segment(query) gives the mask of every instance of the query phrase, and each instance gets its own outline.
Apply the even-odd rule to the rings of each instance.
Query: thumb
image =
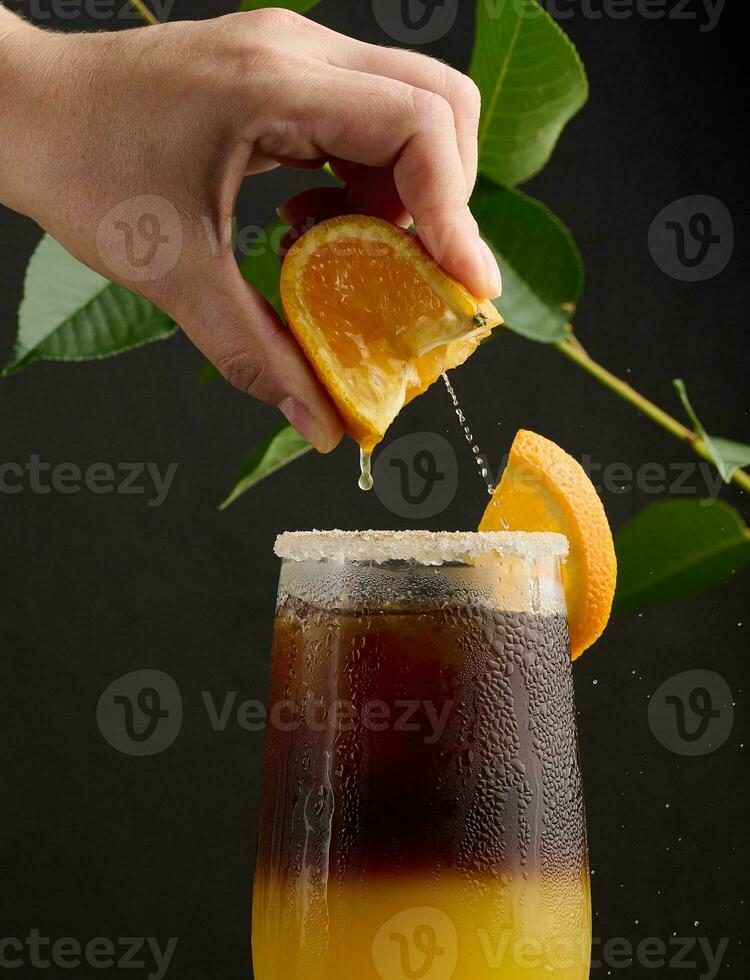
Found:
[[[278,407],[287,419],[318,451],[326,453],[335,448],[343,434],[343,425],[334,405],[293,336],[281,322],[272,306],[244,280],[232,254],[210,263],[210,269],[193,279],[190,295],[179,300],[175,318],[193,342],[232,385],[259,400]]]

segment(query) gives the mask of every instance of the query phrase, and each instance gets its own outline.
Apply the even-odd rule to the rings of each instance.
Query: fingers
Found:
[[[292,336],[283,326],[269,304],[244,281],[232,255],[216,260],[196,282],[192,295],[180,299],[180,308],[171,312],[191,339],[228,380],[239,389],[278,408],[292,425],[320,452],[330,452],[342,438],[343,427],[335,407]]]
[[[392,185],[384,178],[373,191],[371,168],[348,180],[353,209],[392,213],[403,223],[411,213],[420,238],[439,264],[480,296],[497,297],[501,288],[500,272],[491,251],[481,242],[476,224],[467,206],[477,173],[477,139],[481,102],[477,87],[468,78],[441,63],[418,54],[364,44],[302,19],[293,18],[295,44],[293,65],[287,53],[286,71],[295,75],[295,86],[276,85],[266,104],[274,109],[277,122],[267,133],[267,146],[256,143],[256,151],[276,159],[313,160],[325,155],[365,167],[393,171]],[[399,216],[397,201],[404,205]]]
[[[459,151],[465,175],[467,201],[473,191],[477,176],[478,152],[478,131],[481,109],[481,96],[475,83],[466,75],[437,60],[414,52],[375,46],[334,34],[336,41],[331,44],[331,53],[336,65],[400,81],[415,88],[435,93],[450,105],[453,113]]]
[[[458,144],[454,115],[450,104],[437,94],[394,80],[334,67],[317,67],[294,92],[280,95],[290,103],[281,107],[282,118],[298,120],[296,124],[272,135],[276,154],[307,159],[323,155],[334,156],[371,167],[392,168],[395,187],[406,211],[412,215],[420,237],[435,259],[449,272],[481,296],[496,296],[499,291],[499,272],[486,260],[476,224],[467,206],[467,183]]]
[[[436,59],[414,52],[365,43],[338,33],[322,26],[309,22],[298,36],[299,43],[313,56],[324,57],[329,64],[403,82],[412,87],[434,93],[449,103],[453,111],[458,144],[466,179],[467,200],[473,190],[477,175],[477,139],[481,110],[481,97],[477,86],[467,75]]]

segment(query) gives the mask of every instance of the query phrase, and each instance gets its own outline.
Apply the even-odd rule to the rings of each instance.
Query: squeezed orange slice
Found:
[[[568,612],[571,652],[574,660],[599,638],[609,619],[616,585],[617,565],[612,535],[602,503],[592,483],[580,464],[552,441],[527,430],[519,430],[511,447],[508,464],[479,525],[480,532],[506,529],[524,531],[554,531],[566,535],[571,549],[562,570]]]
[[[502,319],[490,300],[480,300],[442,270],[416,239],[399,227],[378,218],[354,215],[329,219],[315,226],[295,243],[285,259],[281,276],[281,298],[290,328],[335,403],[350,436],[368,453],[380,440],[403,406],[424,391],[445,371],[462,364]]]

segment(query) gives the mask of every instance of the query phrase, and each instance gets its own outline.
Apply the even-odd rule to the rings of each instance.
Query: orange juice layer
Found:
[[[590,893],[587,874],[564,875],[549,880],[520,874],[470,877],[437,871],[433,874],[407,873],[402,876],[323,882],[302,876],[286,885],[269,879],[259,872],[254,901],[253,942],[255,980],[469,980],[588,980],[591,943]]]

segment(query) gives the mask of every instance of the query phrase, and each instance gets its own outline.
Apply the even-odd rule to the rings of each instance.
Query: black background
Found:
[[[2,768],[0,922],[5,935],[25,937],[33,927],[50,937],[179,937],[169,977],[244,980],[250,976],[249,924],[262,734],[247,734],[233,720],[223,733],[213,731],[200,692],[264,699],[277,572],[272,539],[281,528],[406,526],[375,499],[356,490],[356,451],[347,443],[328,459],[310,456],[264,483],[223,514],[216,509],[244,452],[276,426],[275,413],[221,384],[196,386],[199,354],[181,337],[93,366],[40,364],[0,384],[0,461],[97,462],[152,461],[180,466],[165,505],[149,509],[145,497],[21,493],[1,496]],[[678,413],[670,379],[682,375],[709,430],[749,442],[747,311],[746,169],[742,157],[745,65],[729,52],[741,5],[728,5],[715,32],[702,34],[696,21],[572,17],[564,23],[589,69],[592,100],[565,132],[550,166],[526,188],[560,215],[579,242],[587,267],[587,290],[577,318],[578,334],[594,355],[660,403]],[[589,818],[596,937],[685,937],[730,938],[720,976],[747,977],[750,963],[742,938],[747,858],[746,700],[747,576],[699,598],[614,620],[603,640],[574,667]],[[689,452],[549,349],[511,336],[486,346],[453,380],[482,449],[499,459],[519,426],[530,427],[603,464],[692,461]],[[667,678],[689,668],[713,668],[726,678],[737,701],[734,730],[725,746],[709,756],[683,760],[656,743],[646,720],[648,697]],[[692,286],[669,278],[653,263],[646,242],[651,220],[667,203],[693,193],[723,199],[735,220],[736,244],[732,263],[718,278]],[[143,760],[118,753],[102,738],[95,719],[99,695],[114,679],[140,667],[165,670],[181,687],[185,715],[180,737],[165,753]],[[421,527],[474,527],[485,500],[445,394],[436,388],[402,414],[392,434],[434,430],[450,437],[460,464],[460,490],[450,508]],[[41,232],[29,220],[0,211],[0,353],[5,361],[12,343],[25,266]],[[248,184],[241,195],[240,223],[267,223],[279,202],[315,180],[309,175],[278,171]],[[313,16],[328,26],[369,41],[388,44],[367,1],[323,0]],[[424,50],[466,68],[473,29],[472,5],[464,4],[452,34]],[[635,491],[604,495],[615,528],[652,498]],[[171,19],[213,16],[231,10],[230,4],[177,1]],[[628,977],[673,975],[633,965],[609,970]],[[750,517],[747,499],[731,487],[722,496]],[[80,969],[70,976],[105,976],[114,971]],[[51,975],[28,966],[7,975]],[[698,967],[675,976],[700,976]]]

